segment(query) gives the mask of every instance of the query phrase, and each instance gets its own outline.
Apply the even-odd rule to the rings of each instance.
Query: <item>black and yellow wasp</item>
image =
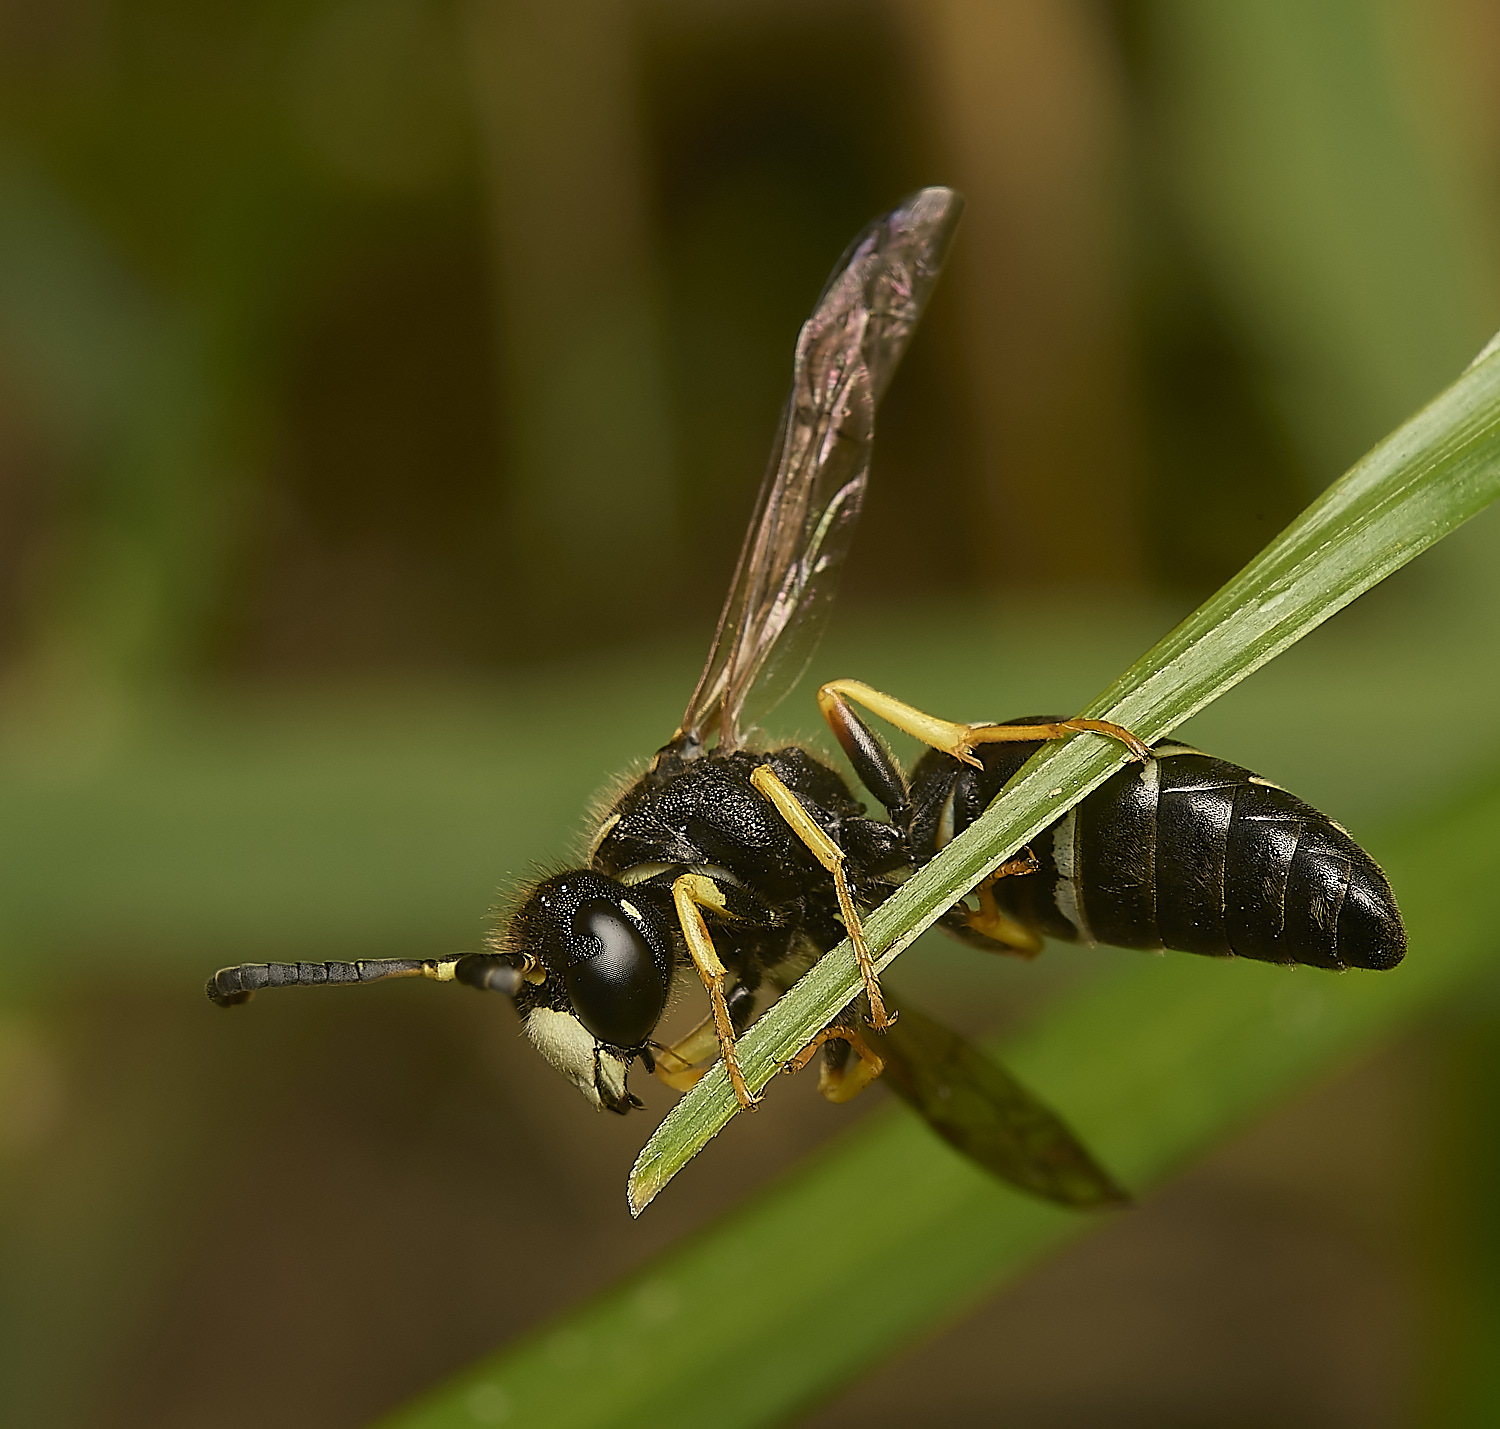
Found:
[[[1044,937],[1340,968],[1391,968],[1405,953],[1405,935],[1388,884],[1377,866],[1336,824],[1268,781],[1174,742],[1148,748],[1119,726],[1050,716],[973,726],[937,719],[854,680],[823,684],[817,700],[859,779],[885,813],[872,818],[839,773],[801,746],[770,747],[749,735],[804,672],[824,626],[867,483],[876,410],[936,282],[963,204],[950,189],[926,188],[865,229],[840,261],[797,340],[792,387],[775,449],[704,670],[675,735],[600,816],[584,866],[531,885],[485,953],[439,959],[244,965],[217,972],[206,991],[221,1006],[245,1001],[258,988],[422,976],[510,994],[533,1044],[598,1107],[622,1113],[640,1104],[626,1085],[634,1061],[683,1090],[719,1055],[742,1105],[754,1105],[736,1056],[736,1040],[768,999],[778,995],[848,933],[863,973],[863,993],[793,1064],[822,1051],[821,1090],[842,1102],[881,1074],[957,1148],[1024,1189],[1072,1205],[1110,1204],[1123,1194],[1058,1118],[993,1062],[914,1009],[891,1010],[863,937],[861,917],[973,822],[1042,742],[1085,731],[1121,740],[1136,758],[941,920],[946,929],[981,949],[1033,955]],[[673,1045],[655,1039],[675,985],[697,976],[708,995],[710,1015]],[[904,772],[858,708],[924,741],[930,751]]]

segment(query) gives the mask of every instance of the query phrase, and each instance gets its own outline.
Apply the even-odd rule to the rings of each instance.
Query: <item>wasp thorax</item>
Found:
[[[651,908],[632,900],[626,887],[604,876],[583,870],[549,878],[538,886],[512,923],[510,941],[515,949],[536,959],[564,993],[576,1019],[599,1041],[621,1049],[644,1045],[663,1013],[670,988],[673,961],[670,938]]]

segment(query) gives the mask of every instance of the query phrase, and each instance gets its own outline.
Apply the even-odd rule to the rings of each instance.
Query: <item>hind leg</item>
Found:
[[[859,681],[839,680],[823,685],[818,692],[818,706],[858,770],[862,758],[878,768],[879,758],[871,747],[884,748],[850,706],[852,701],[935,749],[978,767],[973,749],[983,743],[1048,741],[1068,738],[1077,733],[1095,733],[1119,740],[1142,763],[1151,758],[1150,748],[1128,729],[1105,721],[1079,718],[1035,724],[1005,725],[988,723],[964,724],[939,719]],[[869,784],[869,788],[885,801],[878,788]],[[885,761],[893,764],[887,751]]]

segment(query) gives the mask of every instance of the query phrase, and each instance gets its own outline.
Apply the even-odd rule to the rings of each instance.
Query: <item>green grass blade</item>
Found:
[[[952,1152],[915,1118],[901,1113],[872,1119],[722,1222],[608,1291],[386,1421],[386,1429],[451,1429],[495,1423],[565,1429],[710,1422],[725,1429],[784,1423],[914,1338],[953,1317],[1048,1251],[1101,1222],[1015,1193]],[[1019,1075],[1065,1107],[1074,1126],[1134,1188],[1143,1189],[1318,1074],[1493,974],[1500,891],[1491,867],[1500,836],[1500,780],[1492,779],[1465,806],[1374,844],[1402,897],[1414,951],[1393,973],[1340,975],[1183,956],[1122,958],[1121,973],[1057,1006],[1033,1033],[1002,1051]]]
[[[1127,725],[1146,740],[1157,739],[1500,496],[1500,354],[1487,349],[1452,386],[1369,453],[1228,584],[1146,654],[1083,713]],[[1045,749],[1032,760],[984,817],[870,916],[866,930],[880,969],[887,966],[953,902],[1115,771],[1124,757],[1113,741],[1085,736]],[[746,1081],[757,1091],[856,994],[860,982],[847,941],[826,955],[739,1043]],[[719,1064],[673,1110],[644,1147],[629,1179],[630,1208],[637,1215],[671,1179],[740,1110]]]

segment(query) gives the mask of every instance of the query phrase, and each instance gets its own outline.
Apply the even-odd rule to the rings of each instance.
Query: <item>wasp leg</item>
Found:
[[[883,1059],[873,1051],[855,1027],[835,1023],[826,1028],[810,1041],[782,1070],[791,1073],[802,1071],[822,1047],[825,1061],[820,1069],[818,1090],[828,1100],[836,1105],[850,1101],[882,1074],[885,1065]],[[857,1056],[852,1069],[848,1064],[851,1049]]]
[[[707,1063],[718,1050],[717,1025],[711,1014],[671,1046],[652,1044],[655,1065],[649,1069],[669,1087],[682,1092],[689,1090],[708,1071]],[[754,1013],[756,1002],[754,991],[741,982],[729,990],[725,998],[732,1026],[737,1035],[742,1035]]]
[[[752,772],[751,783],[776,809],[792,830],[833,877],[842,918],[850,937],[871,1009],[872,1025],[882,1031],[895,1020],[886,1010],[877,974],[858,911],[855,907],[845,868],[846,855],[813,819],[792,792],[768,765],[761,764]]]
[[[256,991],[266,988],[295,986],[346,985],[420,976],[440,982],[460,981],[482,990],[514,993],[523,979],[524,971],[502,958],[476,954],[457,954],[441,959],[375,959],[349,962],[243,964],[221,969],[208,980],[205,991],[208,998],[223,1008],[247,1003]]]
[[[837,738],[860,781],[884,806],[895,823],[904,825],[909,795],[907,781],[899,765],[882,739],[839,693],[839,684],[823,686],[818,695],[820,709]]]
[[[727,970],[718,956],[701,910],[706,907],[723,916],[729,916],[724,895],[712,879],[700,874],[683,874],[674,880],[671,888],[680,925],[695,965],[710,997],[715,1032],[726,1071],[741,1107],[750,1110],[759,1103],[747,1086],[737,1056],[734,1027],[724,989]]]
[[[824,1045],[824,1061],[819,1074],[818,1090],[823,1097],[834,1104],[848,1103],[884,1072],[885,1063],[856,1032],[841,1030]],[[852,1067],[849,1058],[850,1049],[856,1054]]]
[[[1044,941],[1039,935],[999,909],[993,891],[993,884],[1003,877],[1024,875],[1036,872],[1039,865],[1028,849],[1024,855],[1003,864],[974,890],[979,906],[978,911],[965,911],[963,922],[970,930],[1001,945],[1006,950],[1029,960],[1042,952]]]
[[[841,680],[822,685],[816,698],[824,716],[854,761],[851,744],[867,754],[856,727],[863,726],[848,704],[851,700],[931,747],[977,767],[980,762],[971,752],[979,744],[1063,739],[1080,732],[1092,732],[1119,740],[1143,763],[1151,758],[1150,748],[1127,728],[1104,721],[1078,718],[1047,723],[1014,725],[953,723],[922,712],[859,681]]]
[[[687,1092],[709,1069],[704,1063],[719,1049],[715,1017],[711,1014],[673,1045],[653,1049],[655,1060],[655,1076],[676,1091]]]

